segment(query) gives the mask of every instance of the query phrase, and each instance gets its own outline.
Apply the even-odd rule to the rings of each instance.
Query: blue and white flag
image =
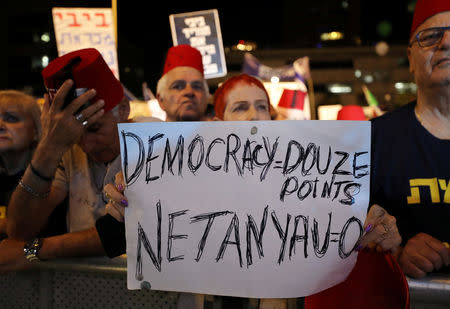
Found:
[[[309,61],[309,57],[303,57],[299,58],[291,64],[286,65],[278,67],[270,67],[261,63],[259,59],[247,52],[244,56],[244,60],[242,72],[247,74],[258,77],[263,80],[270,81],[273,77],[277,77],[280,82],[289,81],[300,81],[303,83],[310,78]]]
[[[259,59],[247,52],[244,56],[244,62],[242,72],[254,76],[270,84],[270,87],[266,87],[270,97],[272,104],[278,112],[282,119],[300,120],[311,119],[308,92],[306,81],[311,79],[309,65],[309,58],[305,56],[299,58],[290,64],[278,67],[270,67],[261,63]],[[282,95],[292,91],[303,94],[300,96],[296,96],[295,104],[292,106],[284,102],[287,97]],[[272,82],[275,76],[277,83]]]

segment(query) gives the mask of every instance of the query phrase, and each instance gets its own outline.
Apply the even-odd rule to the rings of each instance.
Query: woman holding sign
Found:
[[[257,78],[244,74],[229,78],[217,90],[214,97],[216,120],[234,121],[241,120],[247,121],[256,120],[270,120],[272,108],[268,94],[264,86]],[[364,225],[365,233],[357,247],[357,251],[366,248],[380,252],[389,251],[395,253],[401,241],[394,217],[389,215],[384,209],[377,205],[373,205],[370,209]],[[356,268],[352,273],[359,272],[369,266],[373,268],[373,272],[379,272],[383,278],[405,279],[398,267],[388,268],[389,262],[396,266],[395,259],[385,259],[384,255],[364,253],[360,254]],[[355,287],[344,282],[337,289],[331,288],[323,294],[306,298],[306,307],[316,309],[315,305],[330,304],[321,302],[316,303],[316,299],[332,300],[335,294],[344,291],[348,287]],[[251,300],[249,304],[251,308],[267,309],[272,308],[287,308],[287,299],[263,299],[259,300]],[[391,288],[395,291],[396,286],[402,288],[405,282],[401,280],[399,285],[397,280],[390,280]],[[367,285],[357,283],[363,288]],[[398,302],[402,301],[402,297],[398,297]],[[372,290],[379,291],[372,286]],[[387,257],[393,257],[388,253]]]
[[[223,83],[216,91],[214,96],[215,120],[235,121],[270,120],[273,108],[270,102],[269,96],[263,84],[256,78],[246,74],[241,74],[230,78]],[[365,248],[372,249],[381,252],[390,251],[394,254],[401,241],[401,238],[396,225],[396,221],[394,217],[389,215],[384,209],[377,205],[373,205],[370,209],[364,225],[365,233],[357,246],[357,250],[361,250]]]
[[[214,96],[215,120],[236,121],[244,121],[271,120],[271,116],[273,109],[271,105],[269,96],[263,84],[256,78],[246,74],[240,74],[226,80],[216,91]],[[288,299],[249,299],[248,308],[269,309],[283,309],[287,308]],[[223,302],[223,308],[230,308],[234,307],[242,302],[242,298],[224,297]]]
[[[217,90],[214,96],[215,120],[236,121],[271,120],[271,113],[273,111],[268,94],[262,83],[256,78],[245,74],[241,74],[230,78],[223,83]],[[357,247],[357,251],[366,248],[382,252],[385,251],[395,252],[401,240],[396,225],[395,218],[391,216],[379,206],[375,205],[370,209],[364,225],[365,232]],[[124,221],[124,205],[129,204],[123,193],[125,186],[122,173],[119,173],[116,177],[115,185],[109,184],[104,188],[111,200],[109,204],[108,213],[120,221]],[[265,309],[270,308],[287,308],[288,299],[261,299],[260,301],[254,300],[248,302],[251,308]],[[229,306],[237,308],[231,299],[224,299],[223,308]],[[238,300],[239,305],[242,309],[243,302]]]

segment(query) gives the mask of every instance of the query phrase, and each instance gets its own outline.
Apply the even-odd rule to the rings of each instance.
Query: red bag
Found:
[[[327,308],[346,309],[358,308],[373,309],[385,308],[394,309],[406,309],[410,308],[409,287],[405,276],[394,257],[390,254],[377,253],[373,252],[359,252],[356,265],[345,281],[335,286],[316,294],[305,297],[305,309]]]

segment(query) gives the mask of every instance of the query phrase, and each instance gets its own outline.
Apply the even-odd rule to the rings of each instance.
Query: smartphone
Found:
[[[76,97],[77,99],[76,90],[76,86],[74,82],[73,84],[66,96],[63,104],[62,109],[66,108]],[[68,73],[62,80],[63,82],[68,79],[73,79],[71,72],[70,74]]]

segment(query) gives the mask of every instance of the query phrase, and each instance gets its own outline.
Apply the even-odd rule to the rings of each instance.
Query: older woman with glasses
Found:
[[[414,76],[417,87],[417,100],[395,111],[373,120],[372,189],[372,202],[382,206],[397,218],[398,227],[403,239],[402,248],[398,256],[399,263],[406,274],[412,277],[422,277],[433,271],[448,272],[450,262],[450,251],[448,244],[450,237],[449,219],[450,215],[450,31],[450,0],[417,0],[410,36],[410,43],[407,51],[411,72]]]

